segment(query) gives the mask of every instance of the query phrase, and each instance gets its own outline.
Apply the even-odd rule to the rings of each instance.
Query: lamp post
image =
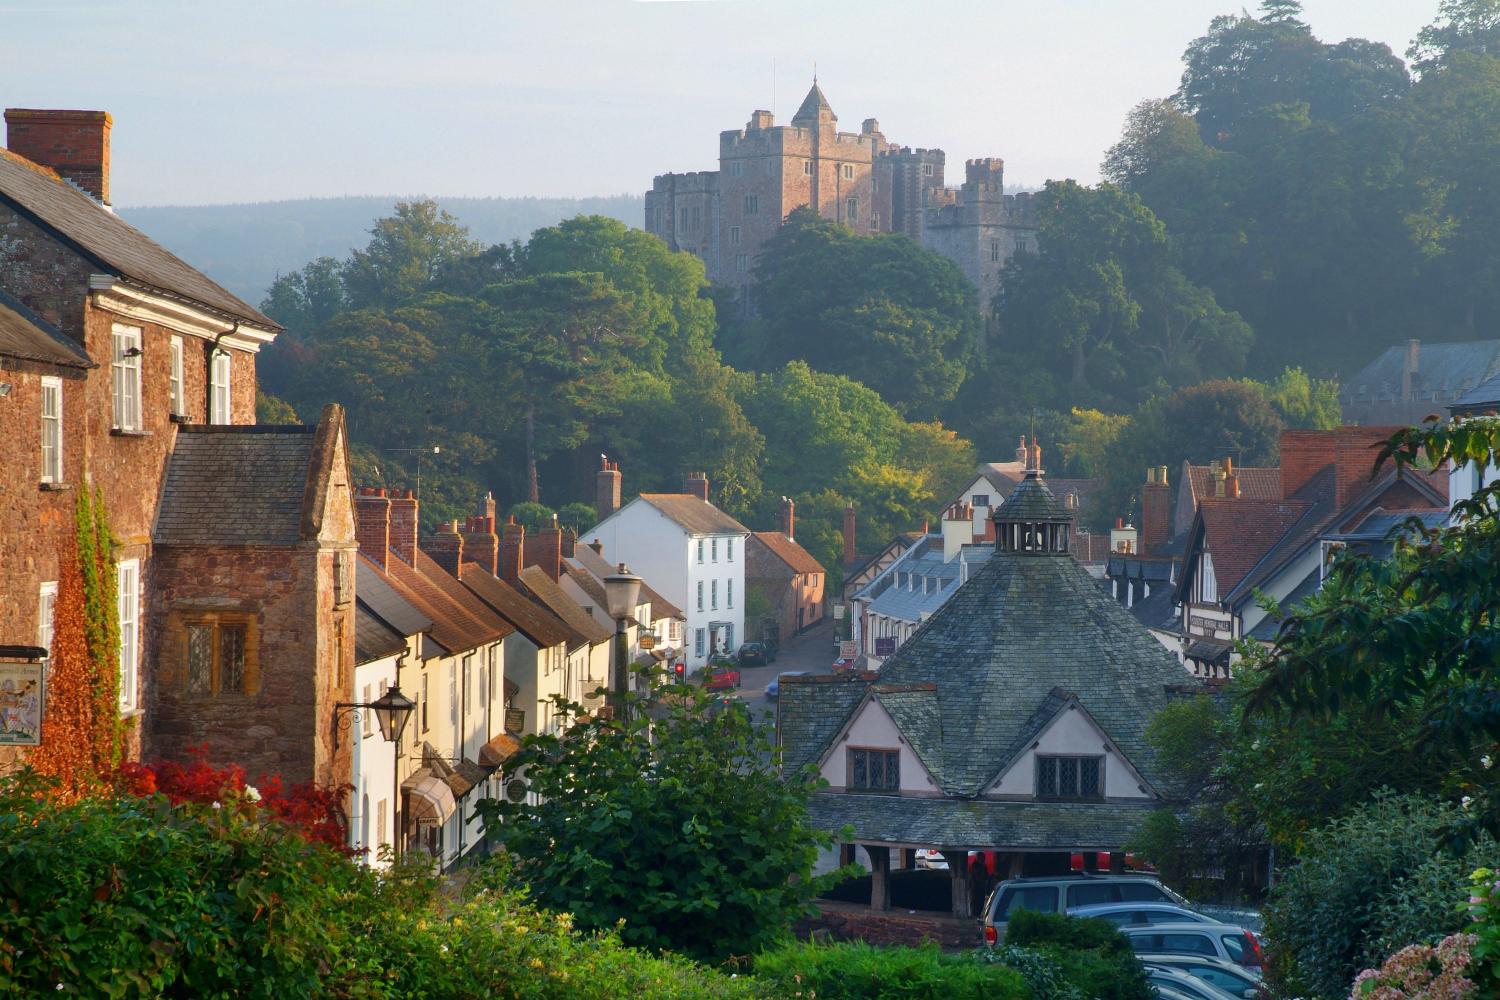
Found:
[[[400,789],[399,767],[400,739],[416,705],[400,691],[398,684],[393,683],[384,695],[369,703],[336,703],[335,708],[335,750],[338,745],[338,733],[347,730],[352,721],[352,716],[343,713],[361,709],[374,711],[381,736],[393,745],[393,772],[395,779],[393,826],[399,813]],[[400,856],[399,826],[392,832],[392,845],[394,854]]]
[[[624,563],[619,563],[616,572],[603,579],[609,612],[616,625],[614,650],[610,682],[609,701],[614,717],[620,721],[624,719],[628,650],[626,632],[626,622],[638,605],[642,579],[630,572]]]

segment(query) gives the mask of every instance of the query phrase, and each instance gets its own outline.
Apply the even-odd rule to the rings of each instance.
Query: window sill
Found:
[[[124,708],[120,708],[120,717],[124,720],[128,720],[138,718],[144,715],[144,710],[138,707]]]
[[[110,435],[116,437],[139,438],[148,438],[154,436],[152,432],[141,430],[129,430],[117,428],[110,429]]]
[[[71,489],[71,485],[65,482],[41,482],[38,487],[40,492],[61,492]]]
[[[171,413],[169,417],[170,422],[176,424],[188,424],[192,422],[192,419],[186,414]]]

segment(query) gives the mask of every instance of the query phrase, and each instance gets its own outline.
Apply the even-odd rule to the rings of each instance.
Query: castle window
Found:
[[[899,752],[890,750],[850,749],[848,753],[848,788],[852,791],[886,792],[900,790]]]
[[[758,214],[758,196],[754,194],[748,194],[744,196],[744,214],[749,215],[753,215]]]
[[[1036,755],[1036,797],[1041,798],[1070,799],[1103,799],[1103,787],[1101,778],[1103,769],[1103,758],[1098,756],[1058,756]]]
[[[934,165],[930,163],[924,163],[922,166],[922,176],[926,177],[930,177],[934,176]]]
[[[854,166],[851,164],[844,164],[842,167],[842,173],[843,179],[850,180],[854,179]]]
[[[741,228],[737,226],[732,226],[729,231],[729,241],[732,246],[738,246],[740,243]]]
[[[729,162],[729,175],[735,177],[742,176],[743,170],[743,162],[738,160],[734,160]]]
[[[216,613],[194,613],[183,617],[184,678],[186,694],[214,696],[226,693],[254,694],[258,688],[258,679],[254,665],[251,617],[244,614]]]
[[[990,243],[990,262],[998,262],[1001,258],[1000,241],[993,239]]]
[[[846,201],[846,221],[850,224],[857,222],[858,202],[857,198],[848,198]]]
[[[113,429],[135,433],[141,430],[141,329],[115,324],[112,329],[112,362],[111,366],[113,414]]]
[[[691,229],[695,232],[701,228],[701,207],[693,207],[691,214]]]
[[[869,226],[870,230],[874,231],[880,229],[880,216],[878,212],[872,212],[870,218]]]
[[[42,377],[41,385],[41,483],[62,483],[63,446],[62,429],[62,380],[55,377]]]
[[[736,271],[741,272],[745,272],[748,266],[746,254],[740,254],[736,256],[735,261]]]
[[[774,177],[776,173],[777,166],[779,161],[775,159],[768,159],[766,163],[766,170],[767,176]]]

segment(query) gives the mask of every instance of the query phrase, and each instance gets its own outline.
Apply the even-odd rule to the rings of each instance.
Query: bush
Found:
[[[923,1000],[981,1000],[1026,1000],[1031,997],[1021,972],[1003,965],[976,962],[971,956],[943,954],[934,944],[921,947],[872,947],[863,943],[819,944],[789,944],[761,954],[753,963],[756,977],[771,996],[811,996],[823,1000]]]
[[[1464,927],[1466,919],[1461,910],[1468,873],[1478,864],[1494,859],[1497,845],[1487,837],[1479,839],[1464,858],[1444,853],[1445,834],[1462,818],[1460,809],[1424,797],[1382,794],[1353,813],[1309,834],[1299,861],[1276,885],[1265,909],[1266,936],[1271,944],[1268,979],[1286,995],[1347,996],[1348,985],[1360,970],[1378,966],[1387,955],[1408,945],[1432,945]]]
[[[1455,934],[1445,938],[1435,946],[1409,945],[1390,956],[1379,968],[1365,970],[1357,977],[1349,994],[1350,1000],[1360,1000],[1367,997],[1371,1000],[1466,1000],[1476,996],[1476,984],[1469,976],[1473,962],[1471,951],[1476,941],[1472,935]]]
[[[1126,937],[1110,922],[1097,919],[1085,919],[1022,910],[1012,915],[1006,926],[1006,944],[1039,951],[1056,965],[1060,978],[1085,996],[1099,1000],[1151,1000],[1154,995],[1141,964],[1134,954]]]
[[[983,963],[1009,966],[1021,974],[1032,1000],[1090,1000],[1079,988],[1067,981],[1057,960],[1050,954],[1044,951],[1019,947],[1008,942],[980,949],[974,953],[977,960]]]

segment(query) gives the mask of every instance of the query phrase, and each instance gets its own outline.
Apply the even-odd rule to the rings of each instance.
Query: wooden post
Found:
[[[1111,875],[1121,875],[1125,873],[1125,852],[1111,852],[1110,857],[1109,870]]]
[[[915,858],[916,856],[916,848],[901,848],[901,868],[905,870],[913,870],[916,866]]]
[[[890,886],[889,882],[890,854],[889,848],[875,845],[864,845],[871,861],[871,883],[870,904],[871,910],[886,911],[890,910]]]
[[[972,916],[970,893],[970,881],[967,850],[944,850],[944,856],[950,870],[952,913],[956,918],[968,918]]]
[[[856,860],[856,845],[847,843],[839,843],[839,863],[841,867],[854,864]]]

